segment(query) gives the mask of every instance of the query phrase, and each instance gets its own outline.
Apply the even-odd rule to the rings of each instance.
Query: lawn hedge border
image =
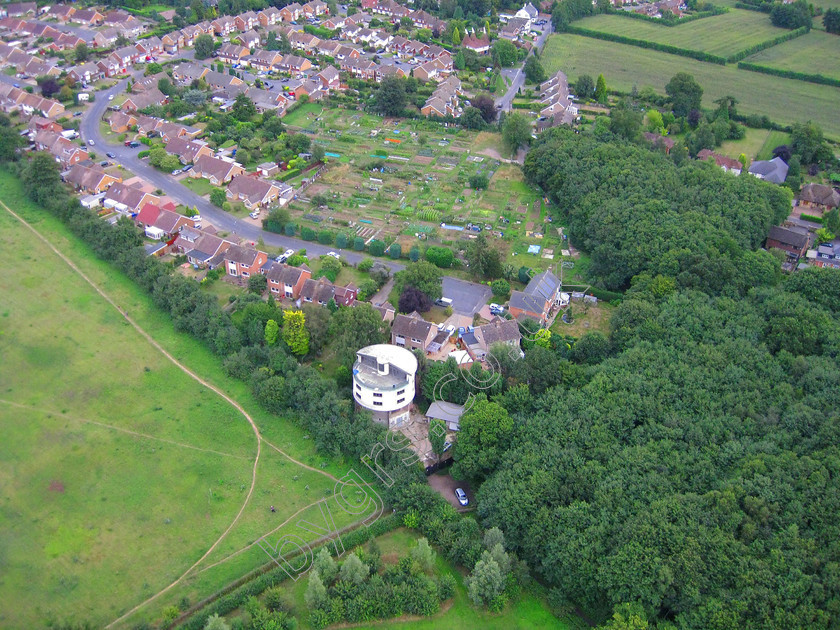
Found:
[[[565,28],[566,32],[592,38],[619,43],[644,48],[651,49],[666,53],[694,59],[719,65],[726,65],[728,59],[721,56],[694,50],[633,38],[623,36],[570,25]]]
[[[738,62],[751,55],[784,42],[791,40],[806,34],[811,30],[807,27],[802,27],[785,33],[772,39],[757,44],[732,55],[727,58],[727,63],[733,63]]]
[[[818,84],[840,87],[840,80],[819,74],[810,74],[789,70],[785,70],[761,65],[746,61],[742,61],[737,64],[739,69],[775,76]]]
[[[704,18],[721,15],[730,11],[728,7],[715,6],[712,10],[695,13],[684,17],[671,19],[657,18],[630,11],[618,10],[611,7],[604,11],[605,14],[614,15],[650,22],[666,27],[673,27]]]

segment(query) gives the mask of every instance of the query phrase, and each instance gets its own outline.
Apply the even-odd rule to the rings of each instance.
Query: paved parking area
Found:
[[[487,286],[473,283],[444,275],[443,282],[443,296],[453,300],[453,311],[463,314],[471,316],[487,303],[492,295],[491,289]]]

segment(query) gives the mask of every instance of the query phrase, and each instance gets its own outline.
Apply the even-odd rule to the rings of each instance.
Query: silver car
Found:
[[[468,506],[468,498],[464,490],[458,487],[455,491],[455,495],[459,502],[463,506]]]

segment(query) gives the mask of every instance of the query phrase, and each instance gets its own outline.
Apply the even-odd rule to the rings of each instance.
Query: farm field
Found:
[[[3,333],[0,337],[0,421],[5,429],[0,456],[5,465],[0,470],[0,556],[5,564],[0,589],[0,627],[13,628],[43,627],[50,622],[87,622],[101,628],[181,577],[218,540],[218,546],[182,583],[138,611],[125,624],[158,620],[164,607],[201,599],[269,559],[253,542],[270,532],[281,535],[285,527],[308,540],[316,537],[294,527],[294,514],[320,523],[317,502],[332,494],[335,479],[351,467],[343,462],[317,454],[302,430],[290,420],[271,415],[255,406],[247,385],[224,376],[217,358],[190,337],[175,333],[170,321],[128,280],[97,259],[56,220],[30,205],[13,176],[0,172],[0,200],[16,210],[176,358],[239,401],[262,430],[261,453],[249,499],[258,441],[246,418],[228,402],[172,363],[41,240],[0,206],[0,227],[9,246],[8,271],[1,280]],[[359,519],[332,509],[337,528]],[[44,284],[44,268],[49,268],[50,285]]]
[[[437,576],[448,572],[455,576],[457,583],[455,597],[444,605],[439,613],[428,618],[418,619],[414,618],[385,620],[375,622],[375,628],[402,630],[462,630],[466,628],[480,628],[488,630],[506,630],[513,628],[524,630],[536,629],[555,630],[571,630],[585,627],[579,618],[559,619],[552,614],[545,601],[545,594],[536,587],[532,590],[525,589],[518,601],[506,608],[503,612],[496,614],[474,608],[467,597],[463,574],[438,554],[435,569]],[[374,539],[382,554],[384,565],[393,562],[395,558],[405,556],[416,542],[418,533],[401,528]],[[304,597],[308,582],[305,577],[295,582],[286,579],[282,586],[295,611],[300,611],[297,616],[300,629],[309,630],[313,627],[309,623]],[[373,624],[352,627],[369,627]]]
[[[808,34],[761,51],[745,59],[745,61],[773,68],[811,74],[820,74],[824,76],[840,80],[840,37],[821,31],[811,30]]]
[[[772,39],[788,31],[772,26],[768,14],[746,10],[732,9],[727,13],[692,21],[672,27],[664,26],[646,21],[627,18],[619,15],[608,15],[604,14],[588,17],[575,22],[574,26],[602,32],[694,50],[727,57],[755,45]]]
[[[318,231],[325,228],[345,233],[351,246],[355,237],[399,242],[404,253],[421,240],[462,247],[476,234],[464,228],[469,224],[480,225],[502,250],[534,244],[551,247],[551,237],[538,209],[536,220],[531,215],[538,194],[525,183],[520,166],[503,162],[506,157],[499,134],[445,128],[429,121],[398,121],[341,109],[325,110],[316,104],[308,104],[294,111],[283,120],[290,127],[307,133],[315,143],[324,147],[329,160],[328,170],[305,191],[305,198],[289,203],[291,219],[301,226]],[[476,191],[470,187],[469,179],[478,173],[489,178],[488,190]],[[308,201],[317,195],[325,197],[331,207],[316,208]],[[537,234],[547,231],[544,243]]]
[[[766,115],[780,123],[787,124],[812,120],[820,125],[828,137],[840,140],[840,119],[837,115],[837,103],[840,98],[840,89],[740,70],[733,66],[721,66],[636,47],[568,34],[550,36],[542,55],[542,62],[547,72],[564,71],[572,82],[581,74],[604,74],[609,88],[630,92],[634,86],[640,89],[648,85],[664,95],[664,87],[673,75],[682,71],[692,74],[704,89],[703,105],[712,108],[715,100],[730,94],[739,100],[738,109],[741,113]]]

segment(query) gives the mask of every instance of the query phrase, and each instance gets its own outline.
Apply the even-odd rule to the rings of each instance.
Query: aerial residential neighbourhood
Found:
[[[0,3],[0,230],[7,265],[0,286],[0,629],[319,630],[324,628],[637,630],[830,629],[840,627],[840,546],[840,4],[835,0],[439,0],[94,2]]]

